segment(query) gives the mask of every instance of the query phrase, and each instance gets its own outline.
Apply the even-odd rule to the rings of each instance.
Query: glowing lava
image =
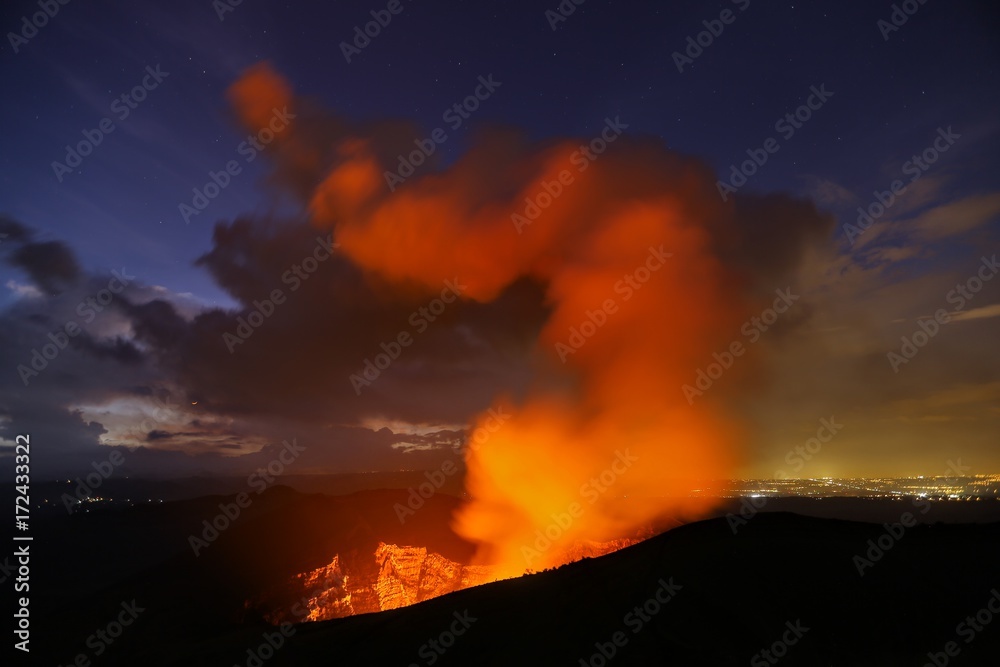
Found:
[[[259,610],[270,623],[319,621],[404,607],[462,589],[503,579],[498,568],[484,565],[464,565],[421,547],[402,546],[380,543],[369,561],[354,569],[342,562],[336,554],[328,565],[293,576],[278,594],[262,596],[246,606]],[[579,545],[574,559],[599,556],[629,545],[632,541],[620,541],[612,543]]]

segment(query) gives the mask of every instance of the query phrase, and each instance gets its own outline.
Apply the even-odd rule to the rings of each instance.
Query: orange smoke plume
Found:
[[[362,268],[390,282],[414,283],[438,292],[446,279],[467,285],[463,297],[489,303],[520,278],[544,284],[551,313],[537,341],[536,383],[519,405],[496,404],[512,417],[483,443],[470,444],[466,453],[468,502],[453,520],[457,533],[479,544],[478,560],[511,575],[568,561],[575,545],[630,537],[662,517],[705,512],[705,501],[687,493],[698,480],[727,478],[735,462],[740,426],[708,396],[691,406],[681,390],[715,351],[725,350],[751,308],[745,285],[715,255],[711,233],[735,214],[716,194],[713,174],[699,162],[672,154],[657,143],[627,138],[617,120],[607,119],[602,140],[565,140],[539,147],[525,146],[507,136],[485,133],[458,161],[440,170],[427,166],[391,192],[384,175],[397,165],[385,157],[383,137],[364,129],[339,134],[330,152],[332,164],[319,178],[307,201],[315,225],[334,230],[342,252]],[[257,70],[235,85],[233,98],[250,128],[263,109],[289,93],[281,78]]]
[[[267,64],[261,63],[246,70],[239,80],[232,84],[227,91],[230,103],[238,113],[238,118],[243,125],[256,131],[267,126],[274,113],[274,109],[280,110],[292,105],[292,90],[288,83]]]

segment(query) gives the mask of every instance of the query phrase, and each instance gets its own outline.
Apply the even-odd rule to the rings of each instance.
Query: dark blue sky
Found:
[[[506,123],[526,129],[533,137],[594,134],[608,116],[620,116],[633,134],[653,134],[678,151],[699,156],[722,172],[774,133],[774,122],[806,100],[810,86],[824,84],[835,95],[752,180],[750,188],[808,193],[819,178],[862,194],[887,184],[885,168],[927,145],[937,127],[950,125],[972,139],[964,149],[954,194],[966,194],[988,187],[998,171],[996,14],[983,2],[929,2],[886,41],[876,24],[891,14],[889,3],[750,3],[744,12],[734,3],[584,3],[554,31],[544,15],[545,3],[498,2],[404,3],[404,10],[348,65],[338,47],[376,6],[365,2],[280,4],[247,0],[219,20],[210,1],[172,3],[71,2],[16,53],[4,39],[0,70],[7,91],[0,118],[7,131],[0,195],[4,211],[51,236],[71,242],[87,267],[141,266],[147,280],[212,301],[224,295],[190,261],[208,249],[212,222],[275,204],[261,189],[262,163],[247,171],[189,226],[178,215],[177,205],[232,156],[243,135],[231,121],[223,91],[243,69],[265,58],[290,77],[299,91],[350,117],[411,117],[429,129],[441,125],[441,112],[473,91],[477,75],[492,73],[504,86],[474,115],[473,123]],[[58,183],[50,164],[111,112],[112,101],[140,82],[147,64],[170,74],[73,173]],[[680,74],[671,56],[728,7],[736,19]],[[5,2],[3,28],[11,31],[36,6],[31,2]],[[469,129],[462,127],[444,149],[455,154]]]
[[[629,125],[626,134],[703,161],[723,178],[773,137],[780,147],[738,193],[783,193],[810,200],[834,218],[818,247],[800,253],[794,280],[811,306],[768,369],[772,387],[740,405],[759,429],[749,448],[748,472],[768,475],[821,416],[853,414],[855,427],[841,437],[843,451],[816,472],[892,471],[919,435],[919,464],[898,472],[932,472],[947,456],[937,449],[954,423],[964,424],[967,458],[994,449],[1000,387],[995,381],[995,349],[1000,281],[989,284],[929,353],[897,375],[885,358],[915,321],[940,307],[950,286],[972,274],[981,258],[995,251],[1000,222],[1000,20],[991,2],[927,0],[894,31],[885,28],[894,11],[892,2],[584,2],[553,29],[546,12],[558,9],[552,2],[400,2],[403,9],[348,64],[341,47],[385,2],[285,3],[245,0],[220,17],[212,0],[142,3],[72,0],[43,26],[18,38],[39,3],[16,0],[0,8],[0,78],[3,82],[0,213],[34,231],[32,253],[47,241],[63,243],[91,279],[122,268],[138,276],[134,304],[168,301],[154,327],[140,307],[90,333],[99,354],[138,364],[114,382],[138,385],[137,396],[163,391],[213,414],[195,421],[215,438],[241,439],[247,431],[220,425],[271,409],[242,402],[242,367],[221,366],[211,373],[231,378],[233,387],[215,386],[195,368],[219,349],[194,350],[196,335],[171,319],[177,312],[217,333],[255,293],[236,274],[244,251],[271,273],[252,287],[264,289],[312,239],[294,230],[273,235],[232,221],[302,218],[301,202],[273,185],[277,168],[266,156],[246,164],[237,148],[246,137],[227,99],[227,90],[248,68],[265,60],[291,84],[297,99],[357,122],[396,120],[416,122],[415,140],[444,125],[441,114],[474,91],[482,75],[502,84],[441,148],[445,167],[459,158],[487,126],[515,127],[537,143],[598,136],[608,117]],[[62,388],[26,389],[15,370],[75,303],[44,294],[27,258],[0,263],[0,305],[12,326],[0,414],[28,411],[39,424],[59,410],[67,432],[93,446],[99,435],[72,412],[85,404],[84,418],[111,427],[100,415],[119,389],[73,383],[107,367],[65,364]],[[418,373],[386,388],[380,408],[338,412],[341,427],[353,419],[380,446],[462,424],[501,387],[524,385],[520,366],[493,359],[474,393],[448,384],[460,398],[435,415],[423,396],[409,407]],[[884,191],[948,128],[956,138],[875,226],[853,243],[847,226]],[[188,225],[178,207],[234,158],[244,170]],[[57,176],[52,166],[107,117],[114,127],[77,168]],[[523,307],[527,293],[469,317],[493,330],[508,307],[537,331],[541,315]],[[295,405],[273,406],[275,421],[324,414],[319,381]],[[399,326],[383,312],[336,366],[351,369],[367,354],[366,341]],[[818,88],[832,93],[791,136],[782,136],[775,123],[807,102]],[[676,55],[724,13],[730,22],[680,73]],[[122,96],[149,79],[149,70],[168,73],[124,117]],[[193,347],[179,351],[151,333],[161,324]],[[355,446],[344,468],[377,467],[382,459],[357,455]],[[749,237],[748,245],[782,247],[782,237]],[[380,440],[378,424],[393,422],[392,437]],[[326,471],[337,458],[331,455],[313,466]],[[353,324],[329,322],[337,333]],[[357,276],[338,264],[347,282]]]

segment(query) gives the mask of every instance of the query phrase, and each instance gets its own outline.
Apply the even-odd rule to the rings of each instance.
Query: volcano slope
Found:
[[[988,603],[1000,611],[1000,525],[929,525],[907,528],[887,549],[886,526],[777,514],[760,514],[734,534],[725,518],[690,524],[621,551],[540,574],[465,590],[403,609],[301,627],[275,656],[273,665],[369,664],[374,665],[747,665],[933,665],[931,653],[940,664],[995,665],[1000,651],[1000,615],[989,610]],[[248,647],[258,638],[245,634]]]
[[[54,651],[56,664],[70,664],[76,653],[88,653],[95,665],[505,665],[861,665],[992,665],[1000,651],[1000,618],[989,607],[1000,610],[1000,524],[934,524],[909,526],[806,517],[786,512],[760,513],[735,528],[723,517],[687,524],[615,553],[528,576],[465,589],[403,608],[325,621],[278,627],[268,623],[248,603],[255,593],[281,585],[292,574],[328,563],[332,551],[372,553],[381,540],[401,545],[423,538],[426,547],[460,561],[472,551],[442,527],[455,502],[440,499],[404,527],[387,511],[395,497],[380,497],[361,511],[371,532],[352,538],[344,526],[357,520],[357,507],[375,496],[311,497],[276,488],[197,558],[186,548],[185,531],[218,500],[154,510],[131,518],[99,518],[109,526],[102,532],[88,525],[65,539],[128,543],[148,542],[141,530],[155,520],[170,528],[171,542],[182,548],[159,559],[148,557],[117,578],[106,563],[104,583],[90,579],[87,586],[46,591],[38,611],[40,639],[54,622],[60,630],[38,649]],[[135,598],[147,611],[99,658],[84,641],[121,601]],[[898,500],[896,517],[912,508]],[[440,532],[426,540],[431,524]]]

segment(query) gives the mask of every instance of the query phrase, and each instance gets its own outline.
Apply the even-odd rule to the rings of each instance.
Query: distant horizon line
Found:
[[[843,476],[797,477],[739,477],[724,479],[710,479],[692,480],[697,484],[711,484],[741,482],[762,482],[826,481],[845,480],[906,480],[929,479],[975,479],[996,477],[1000,482],[1000,472],[957,475]],[[180,481],[194,479],[233,479],[245,477],[246,472],[220,474],[208,474],[202,473],[176,476],[132,475],[116,475],[113,479],[119,480],[148,481]],[[342,472],[290,473],[282,475],[283,478],[324,477],[379,474],[426,473],[434,469],[383,470]],[[74,481],[60,475],[43,480],[36,480],[36,483],[57,482],[70,482]]]

